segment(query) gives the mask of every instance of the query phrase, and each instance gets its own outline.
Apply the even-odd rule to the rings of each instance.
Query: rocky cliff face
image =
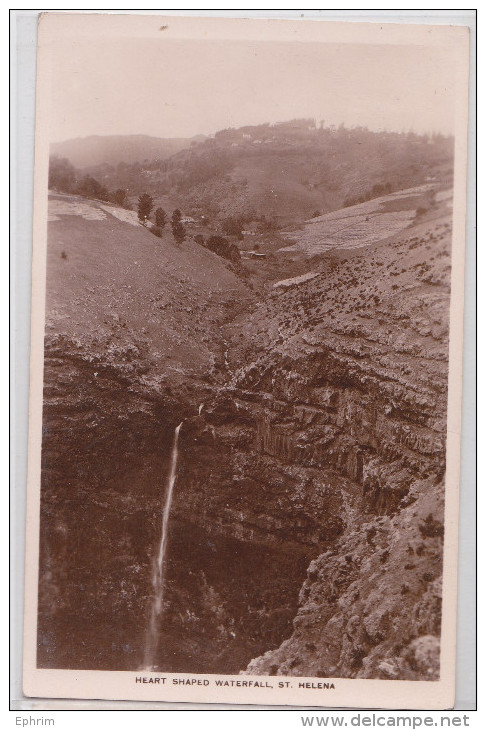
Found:
[[[445,424],[447,377],[448,258],[448,224],[442,220],[412,230],[410,234],[375,250],[372,255],[336,261],[332,271],[299,286],[296,291],[272,296],[263,315],[247,325],[260,335],[266,351],[234,376],[234,387],[261,393],[263,406],[257,428],[258,449],[312,469],[330,469],[356,486],[356,496],[341,534],[309,567],[291,637],[275,650],[250,663],[247,672],[285,675],[437,679],[439,670],[439,653],[443,519],[443,479],[445,467]],[[275,336],[265,335],[260,321],[273,320]],[[335,304],[342,306],[338,318]]]
[[[110,267],[92,297],[81,298],[82,276],[75,274],[76,298],[50,292],[46,341],[38,661],[44,667],[136,669],[140,664],[151,597],[150,565],[156,550],[169,456],[175,426],[183,420],[169,540],[168,588],[158,667],[162,671],[249,672],[259,674],[436,679],[439,671],[445,441],[450,221],[433,213],[404,232],[378,245],[324,258],[312,280],[271,292],[257,308],[244,284],[206,252],[176,251],[172,259],[164,248],[164,271],[136,272],[136,287],[127,298],[121,290],[116,322],[103,314],[105,306],[116,301],[116,273]],[[192,294],[181,282],[197,264],[198,286]],[[212,265],[211,283],[205,280],[202,266]],[[96,341],[90,336],[88,321],[96,322]],[[165,309],[152,292],[157,284]]]
[[[251,662],[246,671],[251,674],[268,674],[328,677],[350,677],[396,679],[438,679],[440,666],[441,577],[441,558],[443,525],[440,520],[442,501],[437,489],[431,488],[429,492],[418,497],[413,504],[401,510],[394,517],[363,515],[361,523],[350,526],[333,547],[311,562],[299,598],[300,606],[293,623],[293,633],[280,647]]]

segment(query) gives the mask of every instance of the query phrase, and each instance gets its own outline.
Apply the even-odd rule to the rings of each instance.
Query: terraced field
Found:
[[[311,256],[338,248],[358,248],[381,241],[407,228],[417,216],[417,211],[430,208],[434,201],[435,187],[429,184],[400,191],[336,211],[308,220],[302,230],[282,233],[282,236],[289,240],[289,245],[278,250],[282,252],[300,251]],[[441,191],[443,197],[445,191]]]

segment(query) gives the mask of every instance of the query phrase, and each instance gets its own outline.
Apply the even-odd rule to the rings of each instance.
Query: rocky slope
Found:
[[[337,540],[310,565],[299,599],[300,603],[291,637],[277,649],[250,663],[247,672],[285,675],[437,679],[439,670],[439,653],[443,519],[443,480],[445,468],[445,426],[447,375],[450,220],[438,213],[402,234],[364,252],[344,255],[320,275],[288,291],[275,293],[265,307],[248,322],[248,338],[264,349],[249,366],[235,373],[234,388],[260,393],[265,404],[260,417],[259,442],[261,450],[318,469],[331,469],[358,485],[361,499]]]

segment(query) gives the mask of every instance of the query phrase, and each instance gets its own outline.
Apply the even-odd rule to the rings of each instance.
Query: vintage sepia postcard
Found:
[[[51,12],[39,16],[38,42],[30,427],[24,658],[24,693],[30,697],[113,699],[338,707],[444,709],[454,704],[456,594],[469,37],[463,26]]]

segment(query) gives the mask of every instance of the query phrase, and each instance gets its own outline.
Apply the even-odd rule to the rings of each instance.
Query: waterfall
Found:
[[[198,411],[198,415],[201,415],[202,411],[204,407],[204,405],[202,402],[199,406]]]
[[[153,558],[152,571],[152,583],[154,591],[150,622],[147,633],[144,656],[144,670],[152,670],[158,643],[158,623],[163,610],[163,601],[165,584],[165,556],[167,545],[169,516],[171,507],[173,490],[176,478],[178,453],[178,445],[179,433],[182,425],[182,421],[175,430],[171,454],[170,469],[168,477],[165,503],[162,516],[162,522],[160,542],[157,556]]]

